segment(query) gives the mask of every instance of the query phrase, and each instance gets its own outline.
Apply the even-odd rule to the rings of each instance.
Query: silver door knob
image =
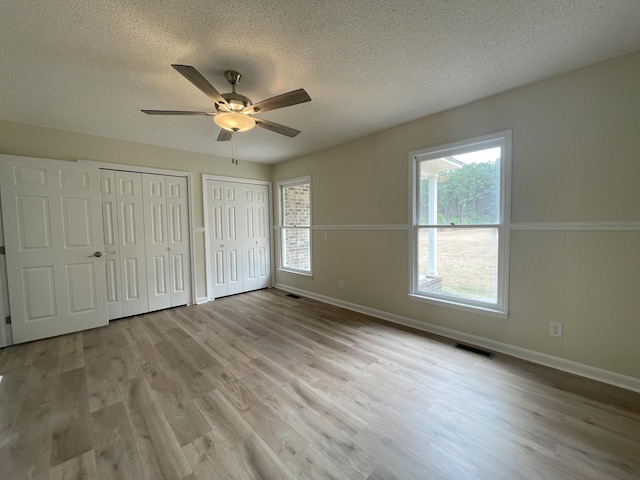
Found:
[[[97,251],[87,257],[98,257],[98,258],[103,256],[105,252]]]

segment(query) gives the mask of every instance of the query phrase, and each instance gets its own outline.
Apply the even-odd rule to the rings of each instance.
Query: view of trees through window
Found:
[[[498,292],[498,256],[500,213],[501,147],[492,147],[450,156],[428,157],[417,163],[419,179],[417,200],[418,287],[419,292],[495,304]]]
[[[500,182],[500,167],[499,158],[492,161],[462,164],[460,168],[440,172],[437,181],[437,225],[464,224],[470,225],[483,224],[495,224],[499,222]],[[419,223],[423,225],[429,224],[428,214],[429,200],[429,178],[420,178],[420,216]],[[499,156],[499,149],[491,149],[496,151]]]

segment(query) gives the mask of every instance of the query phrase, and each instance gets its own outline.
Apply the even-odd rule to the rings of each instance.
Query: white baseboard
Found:
[[[198,305],[206,303],[207,303],[211,300],[209,298],[205,296],[206,297],[200,297],[196,298],[196,299],[195,303]]]
[[[356,304],[281,284],[276,283],[275,288],[311,298],[326,303],[420,330],[478,346],[563,371],[640,393],[640,378],[628,376],[565,359],[482,337],[424,322]]]

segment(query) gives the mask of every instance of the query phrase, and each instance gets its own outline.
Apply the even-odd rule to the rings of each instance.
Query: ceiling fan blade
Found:
[[[212,116],[217,114],[213,112],[184,111],[160,110],[149,110],[143,109],[142,112],[151,115],[207,115]]]
[[[246,112],[249,111],[257,113],[281,108],[311,101],[310,97],[304,89],[299,89],[264,100],[247,107],[242,111]]]
[[[227,141],[231,140],[233,132],[225,129],[221,129],[219,135],[217,139],[217,141]]]
[[[301,131],[279,124],[265,120],[253,117],[255,121],[257,126],[261,127],[266,129],[292,138],[298,135]]]
[[[192,66],[171,64],[174,69],[175,69],[187,79],[215,102],[217,103],[226,105],[227,103],[220,93]]]

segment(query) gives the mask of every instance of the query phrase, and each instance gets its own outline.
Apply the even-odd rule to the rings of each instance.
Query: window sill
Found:
[[[409,297],[413,300],[425,303],[436,305],[443,307],[449,307],[455,309],[502,319],[508,319],[508,312],[492,308],[473,305],[442,299],[431,298],[415,294],[409,294]]]
[[[289,269],[283,268],[281,267],[277,269],[279,272],[296,275],[303,276],[309,278],[313,278],[313,276],[312,272],[305,272],[307,271]]]

